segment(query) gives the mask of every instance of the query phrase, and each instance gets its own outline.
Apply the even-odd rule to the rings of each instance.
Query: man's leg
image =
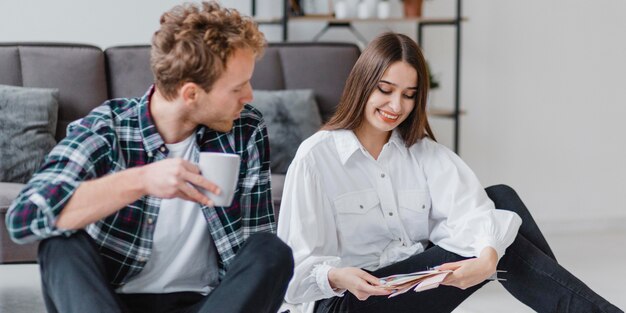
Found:
[[[280,307],[289,282],[293,274],[293,258],[291,249],[274,234],[264,233],[259,233],[250,236],[244,245],[238,252],[220,285],[215,289],[203,301],[184,312],[219,313],[245,313],[249,312],[268,313],[275,313]]]
[[[103,262],[91,237],[84,231],[79,231],[69,237],[59,236],[44,240],[40,243],[38,259],[40,267],[44,300],[49,313],[96,312],[122,312],[120,301],[108,281]]]
[[[170,313],[187,312],[187,308],[191,307],[202,301],[206,297],[198,293],[192,292],[175,292],[173,293],[151,294],[119,294],[120,299],[128,309],[129,312],[136,313]]]

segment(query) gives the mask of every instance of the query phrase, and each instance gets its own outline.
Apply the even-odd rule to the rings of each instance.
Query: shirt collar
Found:
[[[354,153],[356,151],[360,149],[361,145],[356,136],[352,130],[345,130],[337,130],[332,132],[338,154],[341,161],[344,166],[347,161]]]
[[[138,112],[139,118],[139,126],[145,151],[150,155],[154,155],[155,150],[160,149],[163,147],[162,152],[167,152],[164,140],[158,132],[150,112],[150,100],[155,91],[155,85],[152,85],[144,95],[139,100]],[[206,127],[200,126],[196,128],[196,139],[199,143],[207,131],[208,131]],[[226,152],[233,153],[232,151],[228,150]]]
[[[348,159],[359,149],[363,150],[365,149],[360,142],[352,130],[337,130],[333,132],[333,136],[338,154],[341,162],[345,165]],[[388,142],[396,146],[397,150],[405,157],[408,152],[405,143],[398,130],[394,129],[392,133]]]
[[[397,128],[393,130],[389,140],[390,143],[395,144],[397,149],[404,155],[409,152],[407,150],[406,144],[400,133],[397,129]]]
[[[154,93],[155,87],[153,84],[149,89],[139,101],[138,111],[139,119],[139,126],[145,151],[149,154],[153,154],[152,152],[165,145],[162,138],[158,132],[150,113],[149,107],[151,98]]]

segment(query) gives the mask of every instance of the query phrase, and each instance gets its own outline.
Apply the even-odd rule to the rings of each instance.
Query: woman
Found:
[[[485,191],[471,170],[455,154],[436,142],[427,120],[425,108],[429,81],[424,59],[416,43],[404,35],[387,33],[376,38],[365,50],[352,70],[336,112],[323,129],[302,143],[287,173],[277,234],[293,248],[296,270],[286,295],[286,302],[302,305],[303,312],[450,312],[480,287],[499,269],[508,271],[503,285],[515,297],[539,312],[621,312],[560,266],[531,216],[514,192],[506,186],[496,186]],[[392,292],[380,286],[379,277],[423,270],[439,265],[441,270],[453,270],[438,288],[423,292],[408,292],[392,298],[386,297]]]

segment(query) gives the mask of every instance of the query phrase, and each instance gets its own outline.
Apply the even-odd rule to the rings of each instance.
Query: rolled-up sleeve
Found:
[[[110,155],[111,147],[108,141],[100,134],[75,122],[69,129],[69,135],[58,144],[47,156],[42,166],[30,180],[8,209],[5,222],[11,239],[17,243],[27,243],[53,236],[72,232],[55,227],[56,221],[60,213],[82,181],[96,177],[108,172],[110,167]]]
[[[447,250],[466,257],[479,256],[482,250],[487,247],[494,247],[500,259],[504,254],[506,249],[514,241],[521,223],[521,218],[514,212],[502,210],[496,210],[494,204],[488,197],[483,187],[474,173],[457,155],[442,145],[428,139],[424,139],[418,143],[420,163],[425,174],[432,202],[432,209],[430,219],[430,241]]]
[[[338,256],[338,241],[335,228],[335,221],[331,209],[330,202],[324,194],[320,181],[314,166],[301,159],[293,161],[287,173],[284,187],[278,226],[278,236],[292,248],[295,262],[294,275],[289,285],[285,298],[288,303],[303,303],[343,295],[344,290],[332,290],[328,280],[328,272],[331,268],[341,265],[341,260]]]

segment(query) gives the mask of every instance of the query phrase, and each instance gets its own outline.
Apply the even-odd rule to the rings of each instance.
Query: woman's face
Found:
[[[402,61],[399,61],[392,64],[387,68],[367,102],[365,109],[365,120],[362,126],[372,131],[390,132],[404,121],[412,111],[415,105],[415,98],[417,94],[417,73],[415,69],[407,63]]]

